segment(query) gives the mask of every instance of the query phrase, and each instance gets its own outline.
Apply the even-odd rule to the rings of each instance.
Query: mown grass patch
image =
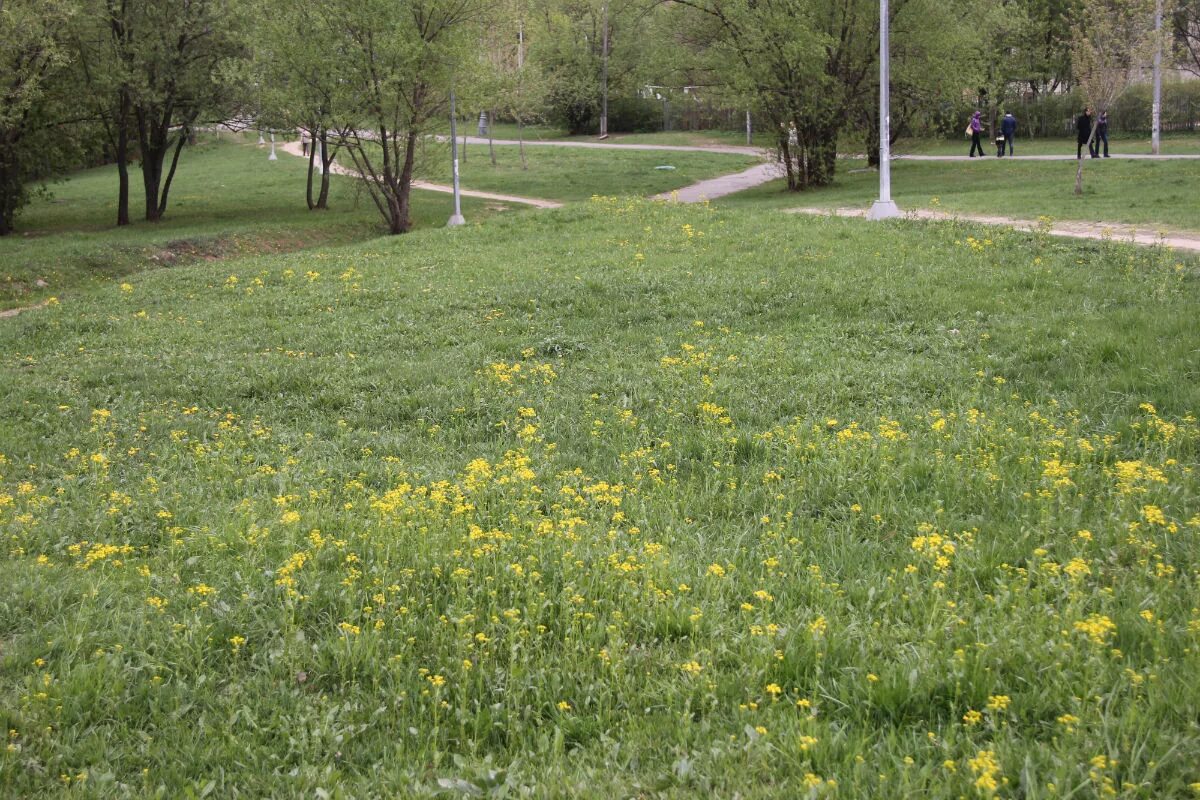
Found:
[[[26,305],[153,267],[171,267],[262,252],[283,252],[349,243],[375,237],[383,230],[378,212],[352,179],[334,176],[329,211],[308,212],[305,201],[305,161],[280,152],[277,162],[267,161],[267,149],[256,147],[252,138],[204,133],[198,146],[188,150],[181,159],[166,217],[158,223],[143,223],[138,193],[140,172],[131,166],[133,225],[115,228],[117,181],[115,166],[86,170],[52,185],[50,197],[38,199],[18,216],[18,233],[0,240],[0,308]],[[416,227],[443,226],[451,211],[451,201],[443,195],[417,191],[412,201]],[[465,206],[474,221],[490,214],[488,203],[466,199]]]
[[[765,218],[749,212],[607,200],[554,212],[498,218],[484,228],[422,232],[347,248],[148,273],[0,325],[0,643],[1,783],[16,795],[425,796],[447,792],[523,796],[955,797],[1097,795],[1183,797],[1200,777],[1198,732],[1198,447],[1197,266],[1158,251],[1083,244],[966,226],[869,225],[845,220]]]
[[[1133,224],[1192,231],[1200,230],[1200,199],[1192,188],[1200,179],[1200,161],[1155,161],[1089,160],[1085,165],[1084,196],[1074,196],[1075,163],[987,159],[970,162],[893,162],[892,194],[901,209],[927,208],[1032,220],[1044,215],[1054,219]],[[761,208],[830,207],[867,207],[879,194],[878,172],[865,169],[865,161],[839,162],[837,178],[832,186],[800,193],[787,192],[782,179],[719,200],[720,204]]]

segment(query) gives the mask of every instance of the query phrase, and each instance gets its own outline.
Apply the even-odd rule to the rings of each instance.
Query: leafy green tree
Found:
[[[78,38],[82,72],[93,112],[105,128],[119,172],[118,224],[128,224],[129,179],[126,167],[134,144],[140,161],[145,199],[145,220],[156,221],[164,215],[178,161],[196,123],[224,121],[240,110],[243,96],[233,77],[238,71],[226,69],[229,62],[245,57],[237,32],[247,29],[243,0],[89,0]]]
[[[255,16],[257,23],[250,31],[247,44],[254,51],[250,81],[256,86],[258,118],[276,128],[297,129],[310,141],[306,187],[306,202],[310,210],[327,210],[332,165],[353,121],[353,96],[334,46],[337,33],[323,28],[329,19],[313,13],[308,6],[259,0]],[[315,178],[319,175],[319,184],[314,195]]]
[[[317,35],[334,37],[333,51],[342,63],[342,76],[358,110],[355,125],[344,138],[345,151],[392,234],[404,233],[411,228],[410,197],[419,148],[425,137],[433,132],[447,111],[449,93],[460,71],[466,74],[483,19],[483,0],[339,0],[312,7],[312,14],[319,22]]]
[[[751,98],[773,126],[791,190],[827,185],[833,179],[839,137],[848,126],[861,125],[868,132],[874,130],[878,92],[878,0],[678,0],[678,4],[700,12],[695,38],[706,43],[719,66],[715,68],[741,96]],[[994,11],[988,6],[950,4],[937,0],[893,0],[892,10],[894,70],[902,115],[906,104],[913,111],[941,96],[961,95],[962,87],[974,85],[988,56],[984,46]]]
[[[1155,0],[1092,0],[1077,20],[1072,35],[1072,60],[1075,77],[1089,105],[1098,112],[1106,111],[1129,85],[1133,77],[1147,68],[1159,43],[1159,37],[1154,28]],[[1083,161],[1080,157],[1077,166],[1075,195],[1083,195]],[[1096,139],[1097,126],[1093,125],[1088,143],[1089,149]]]
[[[1176,6],[1170,16],[1176,55],[1181,67],[1200,78],[1200,0],[1177,0]]]
[[[61,103],[55,108],[56,90],[54,84],[69,65],[72,56],[62,33],[76,9],[72,0],[0,0],[0,236],[12,233],[16,211],[28,201],[30,181],[62,167],[60,135],[49,131],[60,119]]]

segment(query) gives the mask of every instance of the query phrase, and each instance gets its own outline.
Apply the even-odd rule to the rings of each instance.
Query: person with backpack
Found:
[[[969,157],[974,158],[977,149],[980,157],[986,156],[981,143],[981,134],[983,130],[981,119],[981,112],[975,110],[966,131],[971,135],[971,148]]]

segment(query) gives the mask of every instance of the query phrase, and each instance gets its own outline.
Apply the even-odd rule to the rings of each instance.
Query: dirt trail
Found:
[[[1146,246],[1163,246],[1184,251],[1200,253],[1200,232],[1186,231],[1175,231],[1127,224],[1054,221],[1044,228],[1050,235],[1079,239],[1120,241]],[[1043,229],[1043,224],[1036,221],[995,216],[944,212],[928,209],[916,209],[905,213],[905,219],[944,221],[960,220],[988,225],[1007,226],[1018,230],[1031,232]],[[859,208],[791,208],[786,213],[862,218],[866,216],[868,210]]]
[[[470,190],[460,189],[460,194],[465,197],[478,198],[497,202],[532,206],[537,208],[546,209],[562,208],[563,204],[557,201],[535,198]],[[419,181],[413,181],[413,188],[443,193],[453,193],[453,186]],[[277,148],[290,155],[305,158],[300,142],[289,142],[281,145]],[[331,170],[336,174],[357,177],[357,173],[334,162]]]

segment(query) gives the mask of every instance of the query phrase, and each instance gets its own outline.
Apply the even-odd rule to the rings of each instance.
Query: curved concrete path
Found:
[[[1047,231],[1050,235],[1076,239],[1109,240],[1147,246],[1162,246],[1184,251],[1200,253],[1200,232],[1162,230],[1123,224],[1058,221],[1051,224]],[[1011,227],[1016,230],[1032,232],[1044,229],[1037,221],[983,215],[957,214],[924,209],[915,209],[904,214],[905,219],[944,221],[965,221],[988,225]],[[787,210],[786,213],[859,218],[865,218],[868,210],[859,208],[797,208]]]
[[[526,205],[544,209],[561,208],[564,204],[556,201],[463,189],[459,189],[461,196],[489,200],[497,202]],[[420,181],[413,181],[412,188],[443,193],[453,193],[453,187],[451,186]],[[277,147],[287,154],[302,158],[306,157],[299,142],[287,142]],[[337,174],[353,177],[358,177],[358,173],[335,162],[331,166],[331,171]]]
[[[769,156],[769,151],[756,147],[732,145],[663,145],[634,143],[624,144],[618,142],[551,140],[525,140],[524,147],[562,147],[592,149],[680,152],[695,152],[746,155],[760,157]],[[521,141],[505,139],[493,139],[491,143],[498,146],[519,146]],[[488,138],[467,136],[466,140],[468,144],[488,145]]]
[[[1051,154],[1049,155],[1024,155],[1006,156],[1002,158],[991,155],[982,156],[980,160],[989,161],[993,160],[1000,161],[1016,160],[1021,161],[1077,161],[1076,157],[1068,154]],[[901,160],[912,161],[939,162],[962,162],[978,160],[965,155],[923,155],[915,154],[907,155],[899,154],[893,156],[893,161]],[[1149,154],[1124,154],[1112,153],[1109,159],[1132,160],[1200,160],[1200,154],[1153,155]]]
[[[746,190],[769,182],[783,175],[783,167],[777,162],[766,162],[741,172],[702,181],[675,191],[656,195],[651,199],[660,200],[667,200],[684,203],[693,203],[704,202]]]

